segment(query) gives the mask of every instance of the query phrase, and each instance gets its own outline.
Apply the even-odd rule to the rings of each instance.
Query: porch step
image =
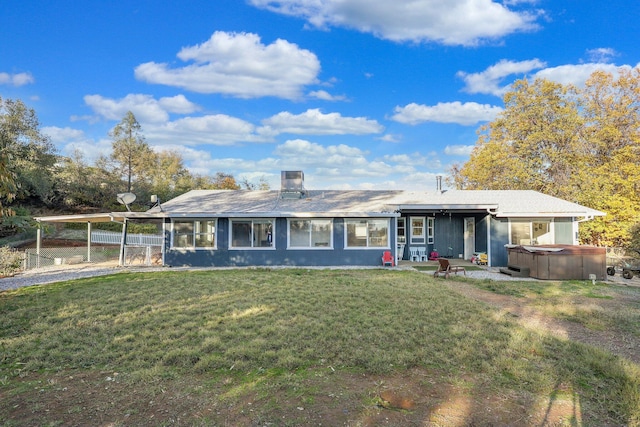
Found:
[[[513,265],[508,265],[505,269],[505,267],[500,268],[499,270],[501,273],[509,275],[513,277],[529,277],[530,273],[530,268],[528,267]]]

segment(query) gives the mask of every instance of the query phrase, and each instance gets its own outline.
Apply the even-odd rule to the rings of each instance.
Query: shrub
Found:
[[[0,249],[0,276],[7,276],[12,275],[21,270],[22,262],[22,254],[19,252],[7,246],[2,246]]]

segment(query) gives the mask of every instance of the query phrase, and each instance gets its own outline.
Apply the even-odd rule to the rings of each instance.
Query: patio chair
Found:
[[[414,247],[410,247],[409,249],[410,255],[410,261],[420,261],[420,258],[418,254],[418,248]]]
[[[398,244],[397,247],[397,259],[396,263],[398,263],[403,259],[404,255],[405,244]]]
[[[434,250],[429,255],[429,260],[437,260],[439,258],[439,254],[438,252]]]
[[[428,257],[426,251],[426,247],[418,247],[417,251],[418,251],[419,260],[422,261],[427,261],[428,259]]]
[[[394,265],[394,260],[391,251],[384,251],[382,257],[382,265],[385,266],[389,266],[393,267]]]
[[[443,274],[447,280],[452,272],[456,274],[461,271],[466,277],[466,271],[464,267],[460,266],[455,266],[451,265],[448,259],[444,258],[438,258],[439,265],[437,269],[434,273],[434,278],[441,274]]]

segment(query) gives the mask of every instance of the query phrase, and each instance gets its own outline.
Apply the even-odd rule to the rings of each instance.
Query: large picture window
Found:
[[[290,248],[330,248],[333,246],[332,235],[332,220],[326,219],[290,219],[288,222],[289,227],[288,234]]]
[[[346,227],[346,248],[359,248],[363,247],[378,248],[389,248],[389,219],[348,219],[345,221]]]
[[[263,248],[274,247],[273,240],[274,224],[274,220],[270,219],[244,219],[240,220],[231,220],[231,225],[230,248]]]
[[[173,222],[173,233],[172,244],[173,248],[188,248],[192,249],[203,248],[214,248],[216,245],[215,235],[216,231],[216,220],[181,220]]]
[[[510,223],[510,234],[511,244],[522,245],[531,245],[554,244],[553,223],[551,220],[512,220]]]

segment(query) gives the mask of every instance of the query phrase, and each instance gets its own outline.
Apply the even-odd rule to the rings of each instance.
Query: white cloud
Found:
[[[53,144],[57,144],[72,141],[77,141],[86,139],[84,131],[78,129],[74,129],[69,127],[62,128],[54,126],[46,126],[41,129],[42,133],[48,136]]]
[[[341,135],[348,134],[357,135],[381,133],[385,128],[376,121],[368,119],[364,117],[344,117],[337,113],[332,113],[324,114],[318,109],[310,109],[305,112],[297,115],[287,112],[281,112],[269,118],[262,120],[263,127],[258,132],[265,135],[275,135],[283,133],[311,135]]]
[[[95,113],[104,118],[110,120],[120,120],[125,116],[128,111],[131,111],[139,122],[157,123],[166,122],[169,118],[169,113],[186,114],[196,111],[199,109],[196,105],[187,100],[183,95],[177,95],[173,97],[165,97],[158,100],[149,95],[139,94],[130,94],[121,99],[116,99],[106,98],[100,95],[86,95],[84,98],[86,104],[92,108]]]
[[[453,145],[445,147],[444,153],[448,155],[457,156],[469,156],[475,146],[473,145]]]
[[[135,68],[135,78],[146,82],[173,86],[200,93],[220,93],[242,98],[251,98],[271,96],[289,99],[300,99],[303,87],[317,82],[317,76],[320,70],[320,64],[315,54],[281,38],[268,45],[262,44],[259,35],[248,33],[231,33],[216,31],[209,40],[201,44],[183,48],[177,55],[180,60],[191,63],[183,67],[172,68],[166,63],[147,62]]]
[[[571,64],[548,68],[539,71],[532,77],[537,78],[542,78],[564,84],[572,84],[578,86],[582,86],[594,71],[602,71],[610,73],[614,76],[618,75],[621,68],[630,69],[633,67],[627,65],[619,66],[614,64],[602,63],[586,63],[574,65]],[[635,65],[639,66],[640,64]]]
[[[385,142],[393,143],[397,143],[401,141],[402,137],[402,135],[396,134],[386,134],[381,137],[377,138],[379,140]]]
[[[93,164],[100,155],[108,155],[111,151],[111,141],[107,139],[103,139],[96,141],[90,138],[81,130],[68,127],[61,128],[54,126],[48,126],[41,129],[43,133],[49,137],[51,141],[58,149],[61,154],[70,157],[74,155],[76,151],[82,154],[84,160],[89,164]]]
[[[606,63],[610,62],[613,57],[618,56],[618,53],[612,48],[596,48],[594,49],[590,49],[586,51],[588,57],[590,62],[597,63]]]
[[[352,28],[365,33],[371,33],[380,38],[401,42],[435,42],[447,45],[475,45],[487,40],[495,40],[512,33],[537,29],[536,19],[542,12],[537,10],[521,11],[510,10],[505,3],[488,0],[424,0],[395,2],[363,0],[249,0],[252,5],[277,13],[304,18],[311,25],[318,28],[327,28],[331,26]]]
[[[618,66],[608,63],[593,63],[569,64],[546,68],[546,62],[536,59],[524,61],[517,62],[506,60],[502,60],[481,72],[469,74],[461,71],[457,73],[458,77],[462,78],[466,85],[464,91],[470,93],[492,94],[500,97],[510,88],[510,84],[503,84],[507,77],[511,80],[525,77],[531,79],[542,78],[564,84],[572,84],[581,87],[594,71],[603,71],[617,76],[621,68],[630,69],[634,67],[627,65]],[[605,49],[600,55],[613,54],[610,50]],[[534,70],[539,70],[534,73],[528,74]]]
[[[234,145],[240,142],[264,142],[270,140],[256,134],[254,125],[246,121],[223,114],[217,114],[198,117],[187,117],[159,124],[152,123],[145,125],[143,129],[145,137],[150,144],[164,144],[177,142],[185,146],[208,145]]]
[[[343,95],[332,95],[326,91],[322,90],[317,90],[319,91],[313,91],[309,93],[309,97],[322,100],[329,101],[346,101],[347,97]]]
[[[36,81],[30,73],[25,73],[11,74],[4,72],[0,72],[0,85],[9,85],[19,87],[27,84],[31,84]]]
[[[502,84],[506,77],[516,74],[521,75],[528,73],[533,70],[542,68],[546,66],[546,62],[536,59],[521,61],[512,61],[503,59],[479,73],[467,73],[460,70],[456,75],[466,83],[463,91],[474,94],[478,93],[483,94],[490,94],[498,96],[502,96],[507,91],[509,86]]]
[[[392,117],[393,120],[402,123],[414,125],[426,122],[453,123],[464,125],[473,125],[479,122],[492,120],[502,111],[501,107],[493,106],[486,104],[480,104],[473,102],[462,103],[457,102],[439,103],[434,106],[421,105],[414,103],[409,104],[403,107],[398,106],[394,109],[395,113]]]

